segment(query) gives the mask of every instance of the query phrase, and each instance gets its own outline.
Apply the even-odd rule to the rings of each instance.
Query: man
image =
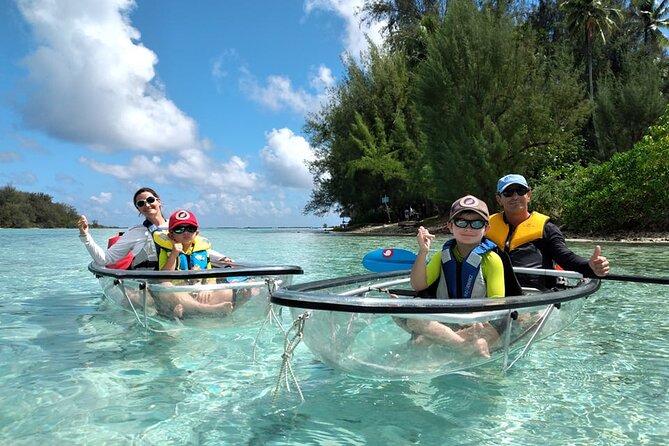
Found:
[[[563,235],[557,226],[546,216],[535,211],[531,212],[528,209],[532,194],[531,190],[525,178],[517,174],[510,174],[498,179],[496,199],[504,211],[492,215],[489,222],[490,228],[486,236],[493,241],[510,256],[513,266],[518,267],[553,269],[558,265],[565,270],[576,271],[588,277],[605,276],[609,271],[609,261],[601,255],[601,247],[597,244],[591,257],[586,259],[577,255],[568,249]],[[547,290],[555,286],[556,277],[519,275],[519,282],[524,286]]]

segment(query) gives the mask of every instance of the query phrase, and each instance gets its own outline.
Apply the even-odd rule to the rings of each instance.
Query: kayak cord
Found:
[[[283,333],[285,338],[287,334],[283,327],[279,318],[274,309],[276,305],[270,304],[268,312],[262,323],[258,332],[254,340],[252,352],[252,357],[254,362],[256,361],[257,343],[258,345],[259,338],[266,325],[269,320],[270,323],[274,322],[280,328]],[[269,295],[271,295],[276,291],[277,287],[277,283],[273,278],[269,278],[265,280],[268,290]],[[281,314],[282,307],[279,307],[279,314]]]
[[[287,331],[284,340],[284,351],[282,355],[282,363],[276,385],[273,393],[272,404],[275,403],[281,383],[285,380],[286,389],[290,392],[291,388],[290,383],[291,379],[296,388],[301,400],[304,401],[304,397],[297,379],[294,373],[291,362],[294,350],[299,344],[303,337],[304,326],[307,319],[311,317],[311,312],[307,311],[296,318],[292,325]],[[295,333],[291,339],[290,334],[294,329]]]

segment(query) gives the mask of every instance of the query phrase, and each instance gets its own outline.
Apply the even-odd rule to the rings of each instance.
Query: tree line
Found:
[[[19,191],[9,184],[0,189],[0,228],[75,228],[79,216],[75,208],[69,205],[53,202],[51,196],[43,193],[32,193]]]
[[[410,206],[424,215],[446,214],[451,201],[465,194],[475,194],[494,207],[496,179],[508,173],[525,174],[535,191],[534,208],[555,216],[559,223],[575,230],[599,232],[618,229],[668,230],[669,222],[661,210],[669,208],[669,157],[667,151],[667,91],[669,87],[668,41],[660,29],[666,27],[669,4],[643,0],[551,0],[535,2],[474,0],[367,0],[361,12],[367,20],[386,19],[385,42],[379,47],[373,45],[358,59],[349,56],[344,60],[345,76],[331,91],[329,102],[307,119],[304,129],[317,155],[310,167],[316,186],[303,212],[322,215],[334,209],[351,219],[351,224],[388,221],[401,219]],[[381,197],[388,197],[387,209]]]

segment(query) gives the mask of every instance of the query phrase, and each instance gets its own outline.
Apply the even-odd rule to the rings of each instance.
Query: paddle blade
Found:
[[[362,261],[364,267],[370,271],[375,272],[384,272],[397,271],[411,269],[412,266],[416,258],[416,254],[408,250],[392,248],[385,248],[372,251],[365,255]]]

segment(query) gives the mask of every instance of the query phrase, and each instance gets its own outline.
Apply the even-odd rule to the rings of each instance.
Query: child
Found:
[[[434,237],[428,230],[421,226],[417,235],[419,251],[411,271],[411,286],[418,291],[436,287],[436,297],[444,299],[498,297],[504,297],[504,271],[501,258],[493,251],[495,244],[484,238],[488,225],[489,215],[487,205],[470,194],[455,201],[451,206],[448,227],[454,238],[446,242],[440,252],[433,256],[426,267],[426,263],[431,243]],[[489,324],[476,323],[465,329],[456,332],[448,326],[436,321],[406,319],[406,328],[418,336],[416,340],[453,344],[467,349],[467,342],[473,342],[481,355],[490,357],[489,344],[499,339],[498,332]]]
[[[154,241],[159,248],[158,259],[159,269],[164,271],[183,270],[211,269],[209,252],[211,245],[207,239],[199,236],[198,222],[194,214],[187,210],[179,209],[170,216],[168,226],[168,232],[154,232]],[[173,296],[161,296],[160,303],[174,305],[172,312],[175,317],[182,318],[185,313],[216,313],[231,314],[233,307],[233,291],[229,289],[210,291],[201,291],[195,294],[183,292],[168,293]]]

